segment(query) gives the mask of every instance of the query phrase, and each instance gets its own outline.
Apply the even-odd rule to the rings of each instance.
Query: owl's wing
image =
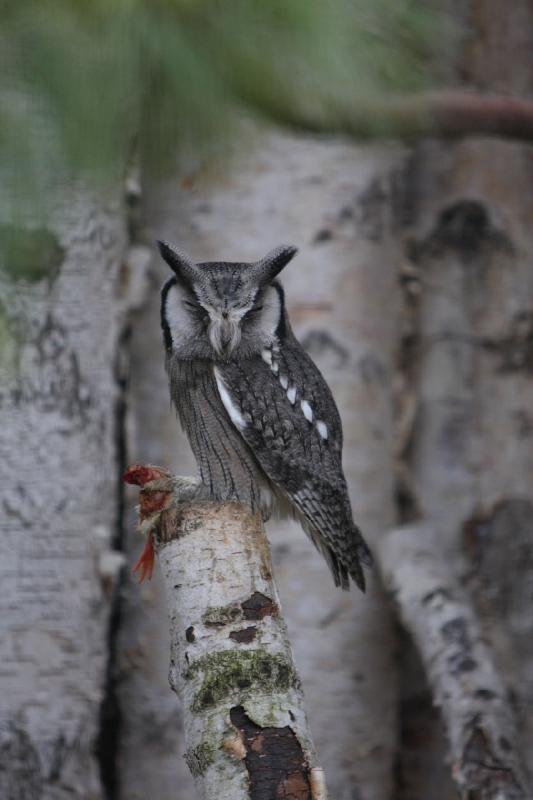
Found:
[[[342,430],[339,414],[329,388],[318,369],[295,339],[293,344],[285,342],[282,351],[273,348],[247,361],[216,365],[215,373],[220,396],[233,423],[238,429],[271,482],[286,496],[313,542],[325,557],[332,571],[336,584],[348,588],[348,573],[363,590],[364,577],[360,562],[371,563],[370,553],[352,519],[351,508],[341,462]]]

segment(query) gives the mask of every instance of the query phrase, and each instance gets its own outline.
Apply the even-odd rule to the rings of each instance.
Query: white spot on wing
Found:
[[[282,388],[286,390],[288,386],[288,378],[286,374],[280,373],[279,378],[280,383],[282,387]]]
[[[301,408],[304,414],[304,415],[309,422],[313,422],[313,412],[311,407],[307,401],[302,399],[301,404]]]
[[[274,374],[277,374],[279,370],[279,365],[277,362],[273,362],[271,365],[271,369]]]
[[[296,387],[292,386],[288,389],[287,394],[290,404],[294,405],[296,398]]]
[[[327,440],[328,436],[328,432],[327,425],[322,421],[320,420],[316,422],[316,426],[319,434],[325,440]]]
[[[218,369],[214,366],[214,374],[220,396],[224,406],[229,415],[232,422],[239,430],[243,430],[246,426],[246,423],[241,413],[232,400],[224,383],[223,378]]]
[[[262,359],[269,365],[273,364],[272,363],[272,351],[268,349],[264,349],[263,351],[262,349],[261,355]]]

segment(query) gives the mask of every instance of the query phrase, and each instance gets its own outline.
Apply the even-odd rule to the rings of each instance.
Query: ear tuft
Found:
[[[158,241],[159,250],[162,257],[179,279],[181,279],[190,284],[197,278],[198,273],[196,264],[184,253],[167,242],[163,241]]]
[[[297,248],[293,246],[288,246],[282,245],[272,250],[262,259],[254,264],[255,271],[261,284],[267,283],[274,279],[279,272],[287,265],[297,252]]]

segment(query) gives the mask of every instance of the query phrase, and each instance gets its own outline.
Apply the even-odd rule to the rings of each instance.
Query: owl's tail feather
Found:
[[[366,578],[357,554],[350,559],[349,566],[342,562],[334,551],[325,545],[321,550],[325,558],[331,571],[335,585],[346,591],[350,590],[350,577],[361,591],[365,593],[366,585]]]
[[[335,553],[329,548],[325,547],[322,551],[330,569],[334,580],[335,586],[340,587],[344,590],[348,591],[350,588],[349,573],[345,566],[339,561]],[[362,580],[363,584],[362,589],[364,592],[364,575],[362,575]]]
[[[297,514],[304,530],[308,535],[316,548],[325,560],[331,572],[336,587],[340,587],[344,590],[349,590],[350,587],[349,572],[345,565],[340,560],[337,554],[325,540],[318,529],[303,515]],[[362,576],[363,588],[364,586],[364,576]],[[360,587],[360,582],[356,581]]]
[[[361,534],[360,530],[356,527],[356,532],[358,537],[357,544],[357,555],[359,559],[365,566],[369,567],[373,567],[373,557],[370,550],[367,545]]]
[[[332,574],[335,586],[340,587],[344,590],[350,590],[350,577],[361,591],[365,592],[366,582],[362,564],[368,567],[372,566],[373,560],[369,549],[356,525],[352,521],[348,536],[338,537],[338,541],[348,543],[348,552],[342,550],[338,547],[333,548],[323,535],[322,531],[310,522],[308,518],[295,509],[296,517],[300,521],[303,528],[325,560]]]
[[[373,559],[370,551],[358,527],[354,523],[352,531],[352,540],[355,539],[355,547],[350,556],[348,567],[348,571],[352,579],[359,588],[364,592],[366,587],[366,583],[364,571],[361,565],[371,567],[373,563]]]

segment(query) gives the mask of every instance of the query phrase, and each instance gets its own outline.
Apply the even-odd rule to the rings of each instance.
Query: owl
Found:
[[[296,247],[280,246],[255,263],[212,262],[196,263],[167,242],[159,242],[160,253],[174,274],[162,288],[161,319],[171,397],[196,459],[200,478],[213,500],[237,500],[267,517],[274,511],[295,516],[327,562],[336,585],[348,590],[350,576],[363,591],[366,585],[362,565],[371,565],[371,555],[354,521],[342,466],[342,427],[335,401],[321,373],[293,334],[285,305],[284,291],[276,277],[296,253]]]

